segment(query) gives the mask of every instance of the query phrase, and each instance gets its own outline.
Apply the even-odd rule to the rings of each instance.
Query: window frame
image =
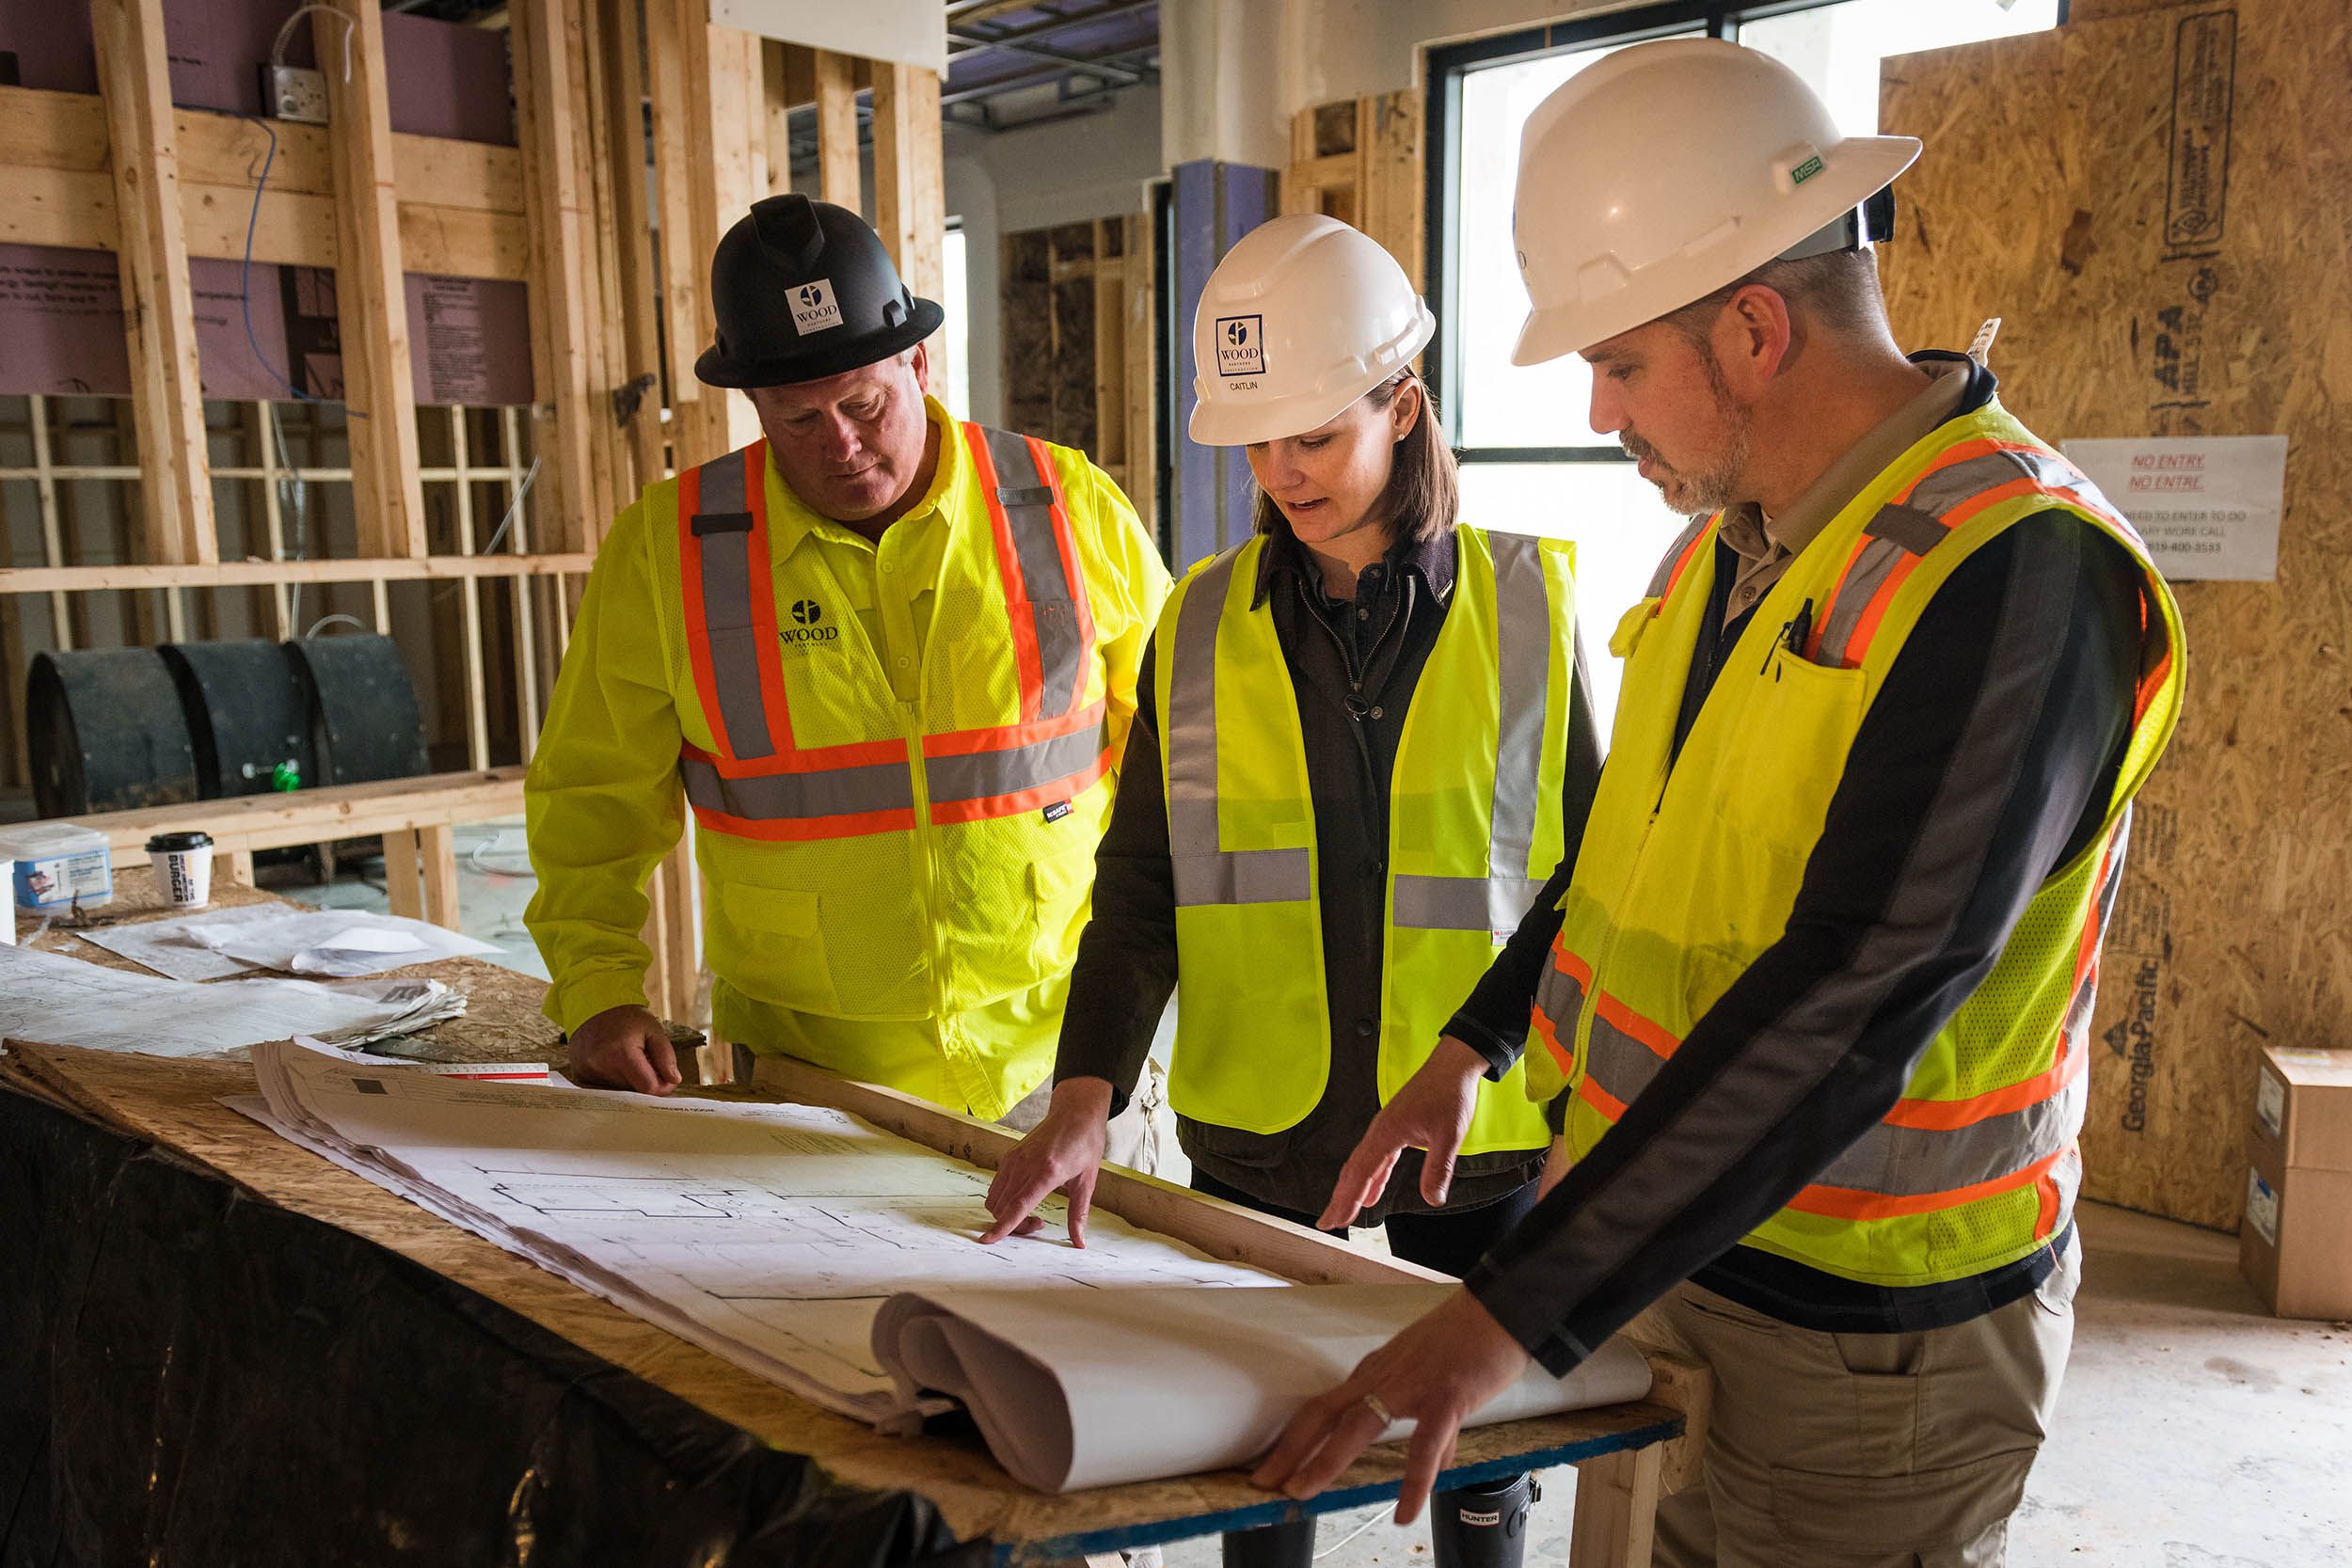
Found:
[[[1425,230],[1437,242],[1425,247],[1425,294],[1438,325],[1423,357],[1423,375],[1441,410],[1447,436],[1463,463],[1530,464],[1629,461],[1617,443],[1523,446],[1465,445],[1461,401],[1447,394],[1461,383],[1458,306],[1448,285],[1453,248],[1459,228],[1459,190],[1454,173],[1461,135],[1461,83],[1472,71],[1549,55],[1703,30],[1707,38],[1735,38],[1740,24],[1836,5],[1841,0],[1749,0],[1745,5],[1716,0],[1658,0],[1652,4],[1433,47],[1426,52],[1425,99],[1428,135],[1424,172]],[[2070,0],[2057,0],[2057,25],[2065,25]]]

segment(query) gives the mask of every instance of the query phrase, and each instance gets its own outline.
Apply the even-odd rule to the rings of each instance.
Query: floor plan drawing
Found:
[[[905,1407],[869,1349],[873,1316],[886,1297],[906,1291],[1282,1285],[1279,1275],[1216,1259],[1100,1211],[1089,1220],[1087,1247],[1071,1246],[1058,1225],[982,1247],[988,1174],[827,1108],[726,1101],[673,1101],[525,1085],[473,1083],[351,1064],[317,1052],[264,1046],[255,1052],[263,1102],[239,1104],[296,1142],[459,1225],[761,1374],[849,1413],[884,1419]]]

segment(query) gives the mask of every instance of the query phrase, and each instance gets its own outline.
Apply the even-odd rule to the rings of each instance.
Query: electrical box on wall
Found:
[[[270,118],[323,125],[329,121],[325,73],[313,69],[266,65],[262,68],[263,101]]]

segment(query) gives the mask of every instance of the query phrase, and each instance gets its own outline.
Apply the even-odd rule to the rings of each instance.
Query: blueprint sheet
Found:
[[[352,1064],[317,1052],[277,1043],[253,1050],[262,1098],[229,1102],[310,1149],[759,1375],[845,1414],[882,1422],[930,1405],[896,1387],[870,1350],[873,1320],[884,1298],[900,1291],[965,1287],[1279,1286],[1279,1276],[1210,1258],[1097,1210],[1084,1249],[1071,1247],[1057,1227],[987,1247],[977,1244],[988,1174],[828,1108],[691,1100],[472,1082]]]

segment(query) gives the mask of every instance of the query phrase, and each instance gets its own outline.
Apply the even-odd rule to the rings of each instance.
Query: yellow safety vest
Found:
[[[1253,607],[1263,536],[1199,565],[1171,594],[1155,632],[1154,665],[1175,895],[1179,964],[1178,1031],[1170,1072],[1170,1103],[1193,1120],[1267,1134],[1295,1125],[1322,1101],[1330,1069],[1313,795],[1296,696],[1268,607]],[[1428,1059],[1451,1013],[1468,995],[1564,853],[1560,804],[1572,658],[1573,553],[1567,544],[1458,528],[1454,596],[1409,702],[1391,779],[1382,1003],[1376,1081],[1383,1103]],[[1549,1136],[1515,1068],[1502,1083],[1485,1085],[1462,1153],[1542,1148]]]
[[[759,1005],[823,1017],[917,1020],[949,1015],[1030,989],[1068,969],[1089,903],[1092,854],[1107,813],[1113,755],[1089,590],[1054,459],[1039,440],[953,424],[986,505],[977,526],[959,521],[946,544],[916,703],[901,703],[820,550],[801,549],[773,562],[768,535],[765,442],[728,454],[647,494],[656,552],[674,550],[683,600],[684,649],[712,748],[684,742],[678,763],[716,909],[706,928],[708,963],[725,984]],[[995,1101],[1018,1099],[1020,1060],[990,1064]]]
[[[1913,627],[1941,584],[1977,548],[2022,518],[2057,509],[2077,516],[2126,546],[2142,569],[2143,655],[2135,724],[2100,833],[2036,893],[1990,974],[1936,1037],[1893,1110],[1745,1243],[1844,1278],[1896,1288],[1961,1279],[2029,1255],[2067,1224],[2076,1190],[2095,966],[2132,799],[2164,749],[2180,710],[2184,647],[2177,606],[2133,529],[2082,474],[1994,404],[1943,424],[1882,472],[1794,561],[1755,612],[1668,770],[1677,713],[1710,594],[1718,515],[1696,530],[1619,627],[1612,647],[1628,660],[1612,750],[1563,909],[1564,924],[1537,991],[1532,1093],[1569,1085],[1568,1148],[1579,1158],[1597,1145],[1696,1023],[1784,929],[1856,733]],[[1789,626],[1812,626],[1802,657],[1785,644]]]

